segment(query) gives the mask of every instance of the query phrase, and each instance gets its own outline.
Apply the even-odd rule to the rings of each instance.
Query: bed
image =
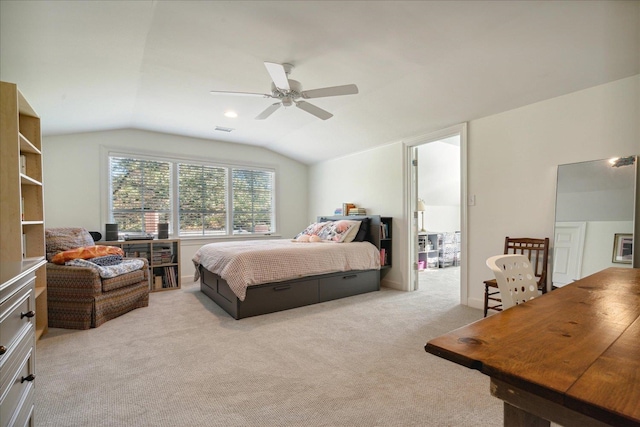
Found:
[[[212,243],[201,247],[196,253],[193,260],[201,291],[234,318],[240,319],[380,290],[380,216],[323,216],[293,239],[287,239]],[[313,226],[321,227],[324,232],[329,228],[352,221],[359,221],[357,235],[351,243],[320,242],[314,243],[300,242],[304,233],[314,233]],[[356,236],[352,229],[349,233]]]

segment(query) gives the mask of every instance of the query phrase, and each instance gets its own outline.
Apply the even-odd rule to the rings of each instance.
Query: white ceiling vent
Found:
[[[216,126],[214,130],[217,131],[226,132],[228,133],[234,130],[233,128],[222,127],[220,126]]]

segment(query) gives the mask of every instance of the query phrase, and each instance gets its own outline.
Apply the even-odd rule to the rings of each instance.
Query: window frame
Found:
[[[102,211],[102,223],[111,223],[113,216],[112,195],[110,186],[111,180],[110,157],[120,157],[144,160],[166,162],[170,162],[170,201],[172,218],[170,231],[170,237],[188,240],[207,239],[205,240],[254,238],[264,236],[277,236],[279,228],[277,204],[278,167],[240,162],[226,162],[208,158],[172,155],[165,153],[159,155],[154,153],[116,148],[102,147],[102,158],[101,185],[102,200],[105,201]],[[222,167],[226,169],[227,178],[226,201],[227,205],[226,216],[226,230],[223,234],[180,235],[179,220],[179,193],[178,166],[179,164],[200,165],[214,167]],[[270,172],[272,177],[271,210],[271,230],[266,232],[234,233],[233,214],[233,185],[232,181],[233,169],[238,169]]]
[[[168,172],[169,178],[168,189],[169,201],[168,199],[169,213],[173,219],[173,204],[174,192],[172,163],[166,159],[152,158],[138,156],[122,155],[110,153],[107,159],[107,168],[108,172],[107,179],[108,196],[107,200],[108,212],[108,222],[113,224],[114,220],[113,191],[112,185],[113,185],[111,172],[112,172],[111,158],[119,158],[130,159],[136,161],[143,161],[163,163],[168,164]],[[146,224],[146,219],[141,220]],[[147,234],[150,230],[144,230]],[[144,213],[143,209],[140,213]]]

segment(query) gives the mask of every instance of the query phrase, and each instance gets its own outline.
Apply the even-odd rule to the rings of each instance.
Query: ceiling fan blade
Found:
[[[270,75],[273,82],[278,89],[290,90],[288,79],[285,68],[282,64],[273,63],[269,62],[264,62],[265,66],[267,70]]]
[[[306,99],[333,96],[356,94],[358,93],[358,87],[354,84],[350,84],[348,85],[338,86],[309,90],[301,92],[302,97]]]
[[[278,103],[275,103],[270,106],[257,116],[254,118],[257,120],[263,120],[267,118],[273,113],[281,107],[281,102],[276,102]]]
[[[216,95],[225,95],[244,96],[257,97],[268,98],[272,98],[273,96],[269,94],[255,93],[240,92],[224,91],[218,91],[212,90],[209,94]]]
[[[304,101],[296,101],[296,106],[301,109],[323,120],[327,120],[334,115],[314,105]]]

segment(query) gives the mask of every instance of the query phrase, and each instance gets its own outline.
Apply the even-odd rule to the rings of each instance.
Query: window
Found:
[[[275,231],[274,193],[275,171],[243,167],[157,159],[134,158],[128,155],[110,155],[109,159],[110,207],[109,220],[118,224],[120,232],[137,232],[157,233],[157,223],[168,222],[173,234],[178,233],[180,237],[195,236],[221,236],[250,233],[270,233]]]
[[[226,234],[227,189],[226,168],[201,165],[179,164],[178,169],[179,213],[180,235],[222,235]]]
[[[118,157],[110,157],[111,218],[113,222],[117,223],[120,232],[147,233],[156,233],[158,222],[171,222],[171,196],[170,163],[166,162]]]
[[[272,223],[273,173],[267,171],[239,169],[233,168],[233,215],[234,233],[251,232],[264,232],[271,231]]]

